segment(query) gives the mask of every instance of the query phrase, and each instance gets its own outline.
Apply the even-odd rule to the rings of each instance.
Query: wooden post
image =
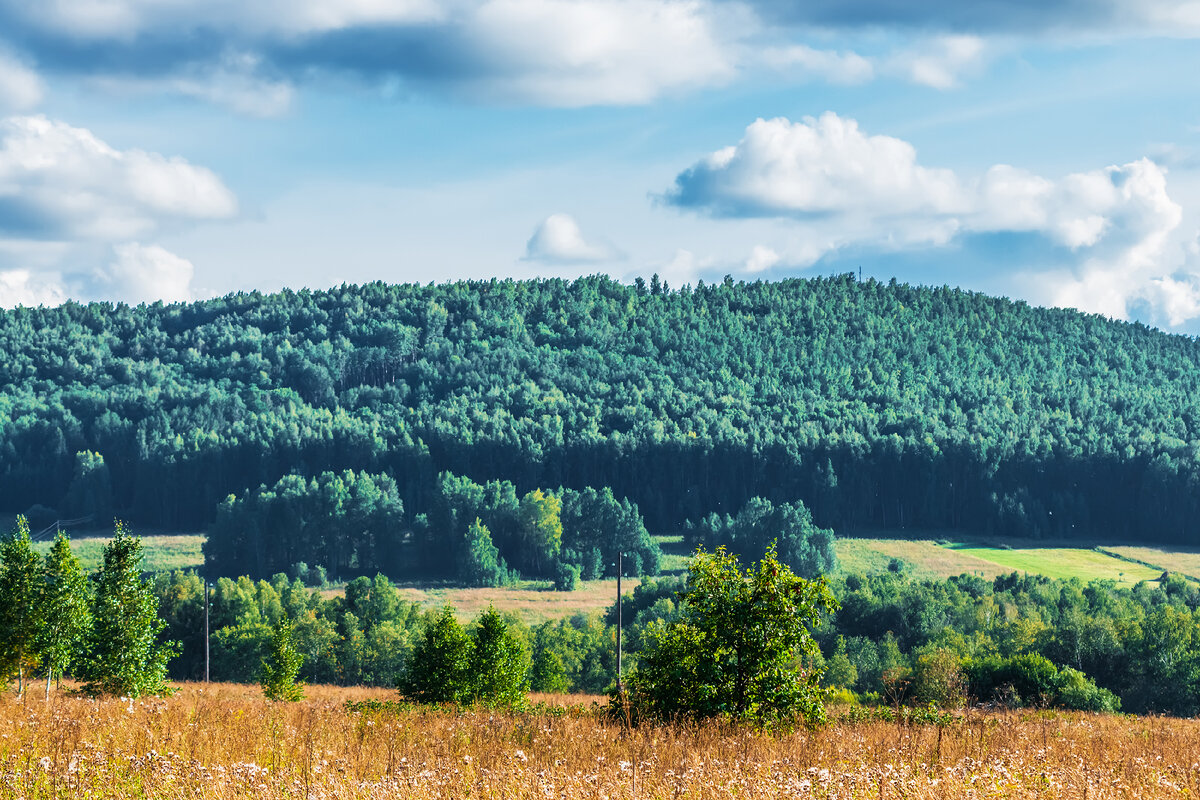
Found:
[[[204,587],[204,600],[205,606],[204,623],[205,645],[205,656],[204,679],[206,684],[210,681],[210,650],[209,609],[210,605],[209,596],[209,582],[205,578]]]
[[[617,648],[617,682],[619,695],[623,697],[622,654],[622,595],[621,591],[623,566],[623,554],[619,550],[618,557],[617,596],[617,633],[616,638]]]

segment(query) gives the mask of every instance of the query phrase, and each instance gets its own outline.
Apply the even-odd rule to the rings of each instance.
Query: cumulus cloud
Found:
[[[851,244],[886,248],[944,244],[990,234],[1028,234],[1046,240],[1047,270],[1024,277],[1038,300],[1126,318],[1137,303],[1177,324],[1200,307],[1192,280],[1174,276],[1168,268],[1170,237],[1182,220],[1182,209],[1168,196],[1165,169],[1148,159],[1050,179],[1007,165],[996,165],[977,178],[963,179],[952,171],[922,166],[912,145],[896,138],[864,133],[854,121],[830,113],[794,123],[786,119],[759,120],[749,126],[740,143],[716,151],[679,175],[664,201],[719,217],[759,217],[791,219],[803,226],[821,253]],[[753,256],[747,267],[768,261],[766,252]]]
[[[558,213],[546,218],[537,228],[527,243],[525,259],[552,263],[565,264],[609,261],[622,257],[614,248],[606,244],[599,244],[586,240],[575,219],[568,214]]]
[[[236,197],[212,171],[181,159],[135,149],[117,150],[87,130],[41,116],[17,116],[0,120],[0,305],[59,303],[68,295],[79,299],[107,298],[132,302],[191,299],[192,264],[160,247],[131,240],[196,221],[227,218],[237,213]],[[111,250],[110,263],[98,270],[84,266],[97,263]]]
[[[159,224],[176,219],[214,219],[232,216],[238,207],[232,193],[211,170],[191,165],[185,160],[137,150],[120,151],[109,146],[87,130],[41,116],[7,118],[0,122],[0,236],[49,240],[79,238],[105,240],[132,238],[154,230]]]
[[[739,144],[717,150],[677,177],[674,188],[664,196],[673,205],[704,210],[716,216],[733,217],[776,216],[812,217],[853,210],[883,215],[948,213],[961,209],[964,202],[959,184],[951,170],[926,168],[917,163],[915,147],[902,140],[887,136],[863,134],[854,120],[827,113],[818,118],[795,123],[783,118],[752,122]]]
[[[38,274],[28,269],[14,269],[12,270],[0,270],[0,308],[12,308],[18,306],[57,306],[66,300],[66,294],[57,275]]]
[[[131,303],[152,302],[159,300],[166,302],[185,302],[194,299],[191,283],[194,272],[193,263],[158,246],[132,242],[113,246],[114,260],[104,268],[96,271],[95,276],[99,296]]]

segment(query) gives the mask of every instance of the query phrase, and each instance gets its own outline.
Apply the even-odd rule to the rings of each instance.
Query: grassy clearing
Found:
[[[195,569],[199,569],[203,563],[201,548],[206,536],[183,534],[179,535],[141,535],[143,551],[143,570],[150,572]],[[71,539],[72,550],[78,558],[83,569],[89,571],[97,569],[101,565],[103,547],[110,541],[111,536],[90,536]],[[37,542],[34,548],[45,555],[50,549],[52,542]]]
[[[453,604],[460,620],[472,619],[492,604],[498,611],[512,613],[530,624],[603,610],[616,601],[616,579],[580,581],[579,588],[570,592],[554,592],[549,581],[522,581],[518,586],[493,588],[431,587],[425,584],[400,584],[401,595],[406,600],[415,602],[426,608],[439,608],[447,603]],[[622,580],[622,592],[632,591],[641,581],[637,578],[627,578]]]
[[[1099,579],[1109,579],[1124,585],[1132,585],[1144,580],[1154,580],[1160,577],[1162,571],[1118,559],[1090,549],[1053,547],[1008,549],[962,545],[955,548],[956,552],[969,555],[1001,565],[1005,570],[1044,575],[1053,578],[1079,578],[1084,581]]]
[[[1090,798],[1197,796],[1200,774],[1194,755],[1200,748],[1200,723],[1190,720],[1043,713],[969,714],[945,728],[873,722],[836,723],[826,729],[771,736],[721,725],[623,727],[583,707],[554,714],[435,710],[346,712],[343,700],[393,694],[313,687],[307,700],[293,704],[264,702],[255,687],[189,684],[172,698],[136,700],[55,697],[47,705],[33,698],[23,705],[7,694],[0,701],[0,795],[5,797],[180,798],[432,798],[559,798],[694,798],[983,798],[1085,797]]]
[[[1090,542],[1046,542],[1043,546],[1031,547],[1028,540],[1009,539],[984,542],[967,540],[959,533],[951,543],[945,539],[843,538],[838,540],[839,571],[844,574],[886,571],[892,558],[904,562],[907,572],[915,577],[940,579],[963,573],[977,574],[988,579],[1015,571],[1055,578],[1107,579],[1129,587],[1143,580],[1156,580],[1165,568],[1193,575],[1200,575],[1200,553],[1176,553],[1148,548],[1105,546],[1106,550],[1156,565],[1152,567],[1134,563],[1096,551]],[[1185,564],[1196,571],[1181,569]]]
[[[940,579],[964,573],[977,574],[989,579],[1013,570],[990,560],[939,545],[933,540],[914,540],[887,538],[840,538],[835,542],[839,563],[839,571],[843,574],[867,574],[885,571],[893,558],[904,563],[907,573],[917,578]]]
[[[1157,570],[1182,574],[1200,581],[1200,552],[1192,550],[1168,550],[1152,547],[1130,546],[1106,546],[1104,549],[1126,558],[1152,565]]]

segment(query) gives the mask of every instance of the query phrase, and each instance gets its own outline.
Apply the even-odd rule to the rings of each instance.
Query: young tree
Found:
[[[114,537],[104,548],[102,565],[95,578],[95,592],[92,610],[93,622],[89,652],[82,674],[86,682],[83,690],[93,694],[113,694],[133,697],[149,694],[161,694],[167,691],[165,683],[167,661],[177,652],[177,642],[158,642],[158,635],[167,625],[157,614],[158,603],[150,583],[141,578],[141,539],[128,534],[123,523],[117,520]]]
[[[35,641],[37,652],[46,671],[46,696],[48,700],[54,674],[61,676],[78,656],[86,642],[92,624],[91,601],[87,579],[70,547],[70,539],[61,532],[56,538],[44,565],[39,597],[39,627]]]
[[[470,675],[471,640],[455,618],[453,608],[446,604],[441,614],[426,624],[423,634],[415,646],[411,659],[399,684],[401,695],[421,702],[469,702],[473,697],[473,682]]]
[[[268,657],[263,659],[260,680],[264,696],[270,700],[297,701],[303,698],[303,682],[295,680],[304,660],[295,645],[291,620],[282,615],[273,627]]]
[[[473,645],[469,661],[471,674],[474,683],[473,692],[474,698],[488,705],[501,705],[514,706],[523,703],[528,687],[527,675],[530,661],[529,654],[523,643],[513,635],[504,619],[492,606],[478,618],[473,638]]]
[[[766,724],[789,723],[798,718],[812,725],[824,720],[819,670],[808,667],[819,651],[809,630],[838,605],[823,579],[803,580],[779,562],[772,546],[761,560],[743,572],[736,558],[721,548],[710,554],[699,550],[689,569],[685,603],[676,622],[653,624],[644,637],[644,648],[637,668],[628,676],[629,700],[637,711],[665,718],[685,717],[700,718],[720,716]]]
[[[6,675],[16,672],[18,680],[18,693],[24,693],[26,671],[37,664],[36,636],[39,624],[38,611],[41,580],[41,558],[32,548],[28,524],[24,516],[18,516],[16,529],[0,542],[0,662]]]

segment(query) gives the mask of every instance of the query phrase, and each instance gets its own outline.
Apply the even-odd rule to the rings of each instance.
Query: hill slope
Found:
[[[407,513],[427,511],[438,472],[512,481],[519,489],[600,486],[637,502],[650,530],[666,530],[711,512],[734,513],[752,496],[807,503],[819,525],[847,528],[966,528],[1015,535],[1070,537],[1074,534],[1197,543],[1196,465],[1200,442],[1200,345],[1191,339],[1069,311],[1044,309],[953,289],[862,282],[846,277],[700,286],[676,291],[594,277],[581,280],[344,287],[326,291],[239,294],[186,305],[139,307],[67,304],[55,309],[16,309],[0,315],[0,506],[17,509],[39,502],[63,514],[120,513],[147,524],[193,528],[210,523],[221,500],[294,473],[355,469],[392,475]]]

